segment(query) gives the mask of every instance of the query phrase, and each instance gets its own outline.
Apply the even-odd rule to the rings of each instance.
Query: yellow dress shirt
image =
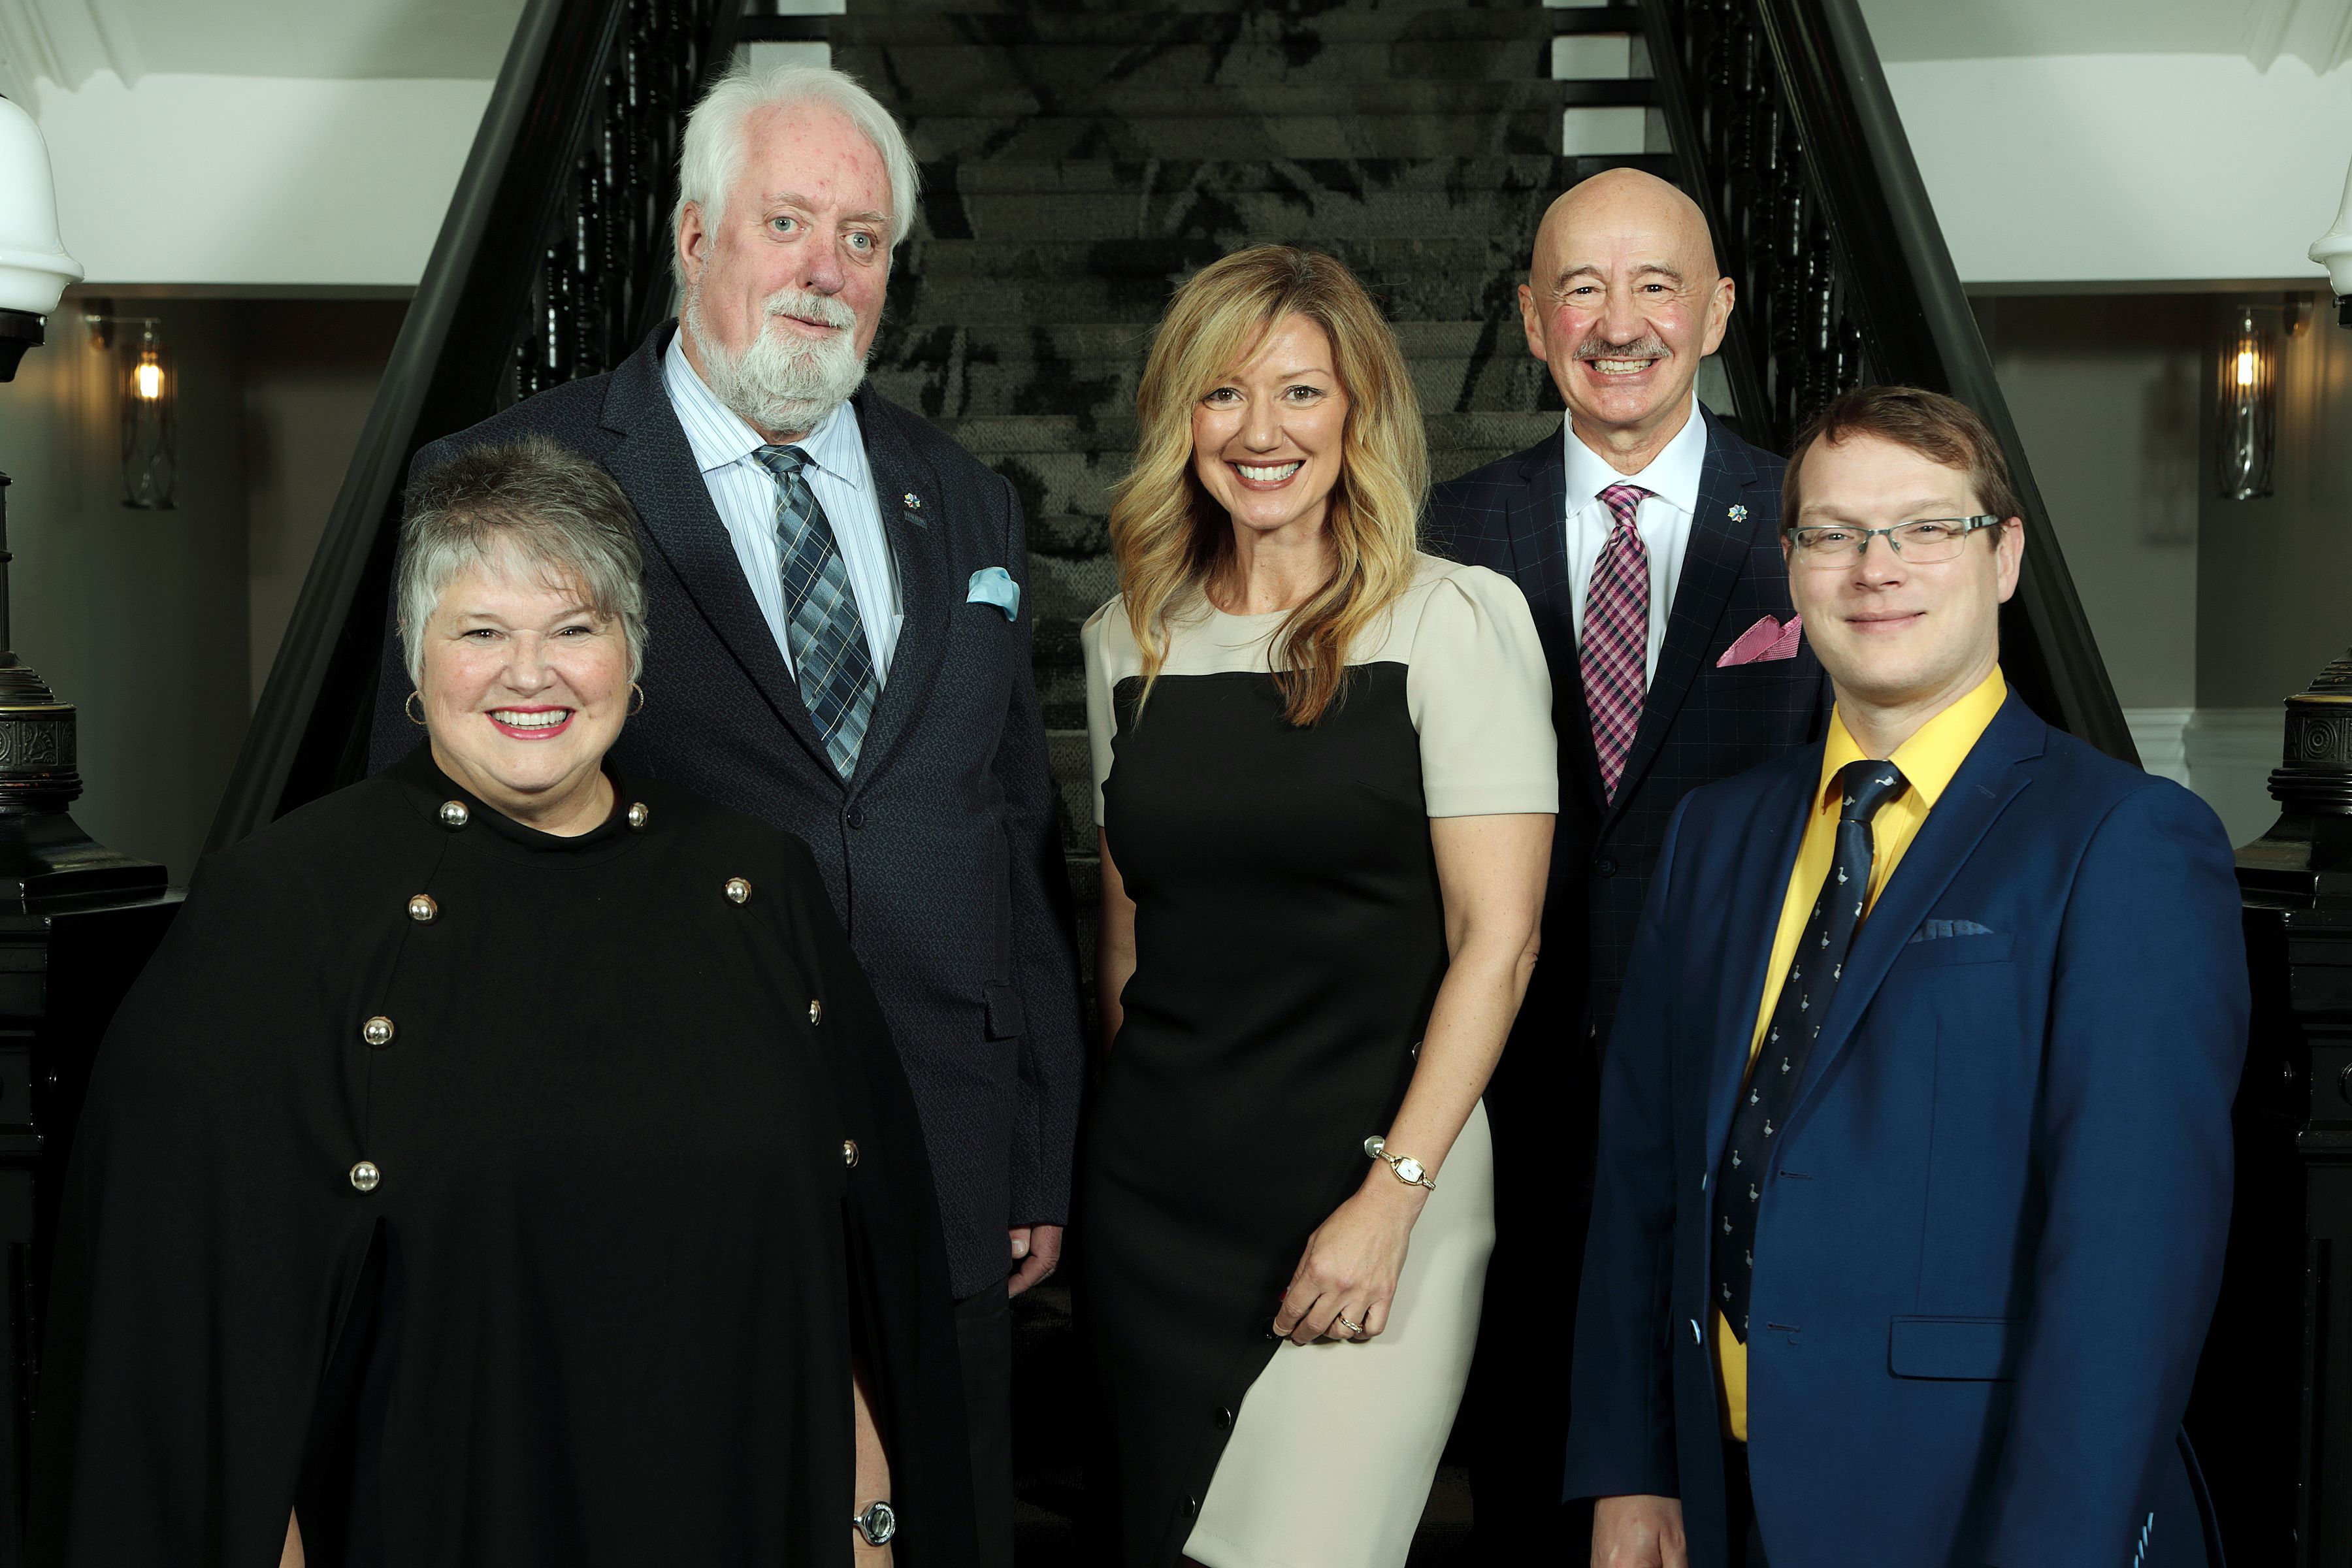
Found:
[[[1891,760],[1908,783],[1909,788],[1880,809],[1872,822],[1873,858],[1865,901],[1872,908],[1938,799],[2005,700],[2006,682],[1998,667],[1974,689],[1930,720],[1896,749]],[[1834,859],[1840,795],[1834,784],[1840,769],[1866,756],[1833,711],[1814,804],[1791,873],[1770,955],[1750,1049],[1750,1071],[1778,1001],[1779,994],[1818,892]],[[1726,1433],[1737,1441],[1747,1441],[1747,1347],[1733,1336],[1726,1318],[1717,1311],[1714,1337]]]

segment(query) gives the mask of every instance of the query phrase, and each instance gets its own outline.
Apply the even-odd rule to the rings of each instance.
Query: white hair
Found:
[[[716,230],[723,219],[727,196],[740,173],[745,153],[744,125],[754,113],[765,109],[820,104],[842,113],[868,139],[885,163],[890,187],[892,247],[905,240],[914,222],[919,179],[918,167],[897,120],[855,77],[829,67],[782,64],[754,67],[739,60],[715,80],[688,117],[680,157],[678,202],[673,213],[673,236],[689,202],[699,207],[705,230]],[[682,260],[673,256],[680,292],[687,287]]]

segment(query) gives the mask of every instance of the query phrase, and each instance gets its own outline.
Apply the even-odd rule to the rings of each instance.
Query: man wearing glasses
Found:
[[[1836,694],[1826,741],[1691,795],[1668,835],[1634,948],[1603,1079],[1599,1173],[1578,1323],[1568,1491],[1596,1499],[1595,1567],[2197,1564],[2209,1562],[2200,1484],[2179,1425],[2220,1279],[2231,1184],[2231,1106],[2245,1048],[2248,997],[2229,843],[2198,799],[2050,729],[2004,687],[1997,612],[2017,585],[2023,529],[2001,451],[1974,412],[1937,394],[1879,386],[1837,399],[1794,444],[1782,496],[1791,596]]]

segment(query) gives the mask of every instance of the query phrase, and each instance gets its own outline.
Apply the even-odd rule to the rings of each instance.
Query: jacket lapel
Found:
[[[604,458],[604,466],[629,496],[640,499],[639,516],[651,542],[675,571],[695,605],[778,717],[829,777],[835,774],[824,746],[742,572],[742,565],[715,508],[662,380],[661,362],[675,322],[660,329],[613,374],[603,412],[604,426],[623,437]]]
[[[942,665],[951,614],[960,598],[951,581],[950,515],[956,507],[975,504],[967,491],[950,497],[938,484],[936,475],[903,437],[900,411],[866,387],[854,397],[883,525],[894,556],[905,612],[887,679],[872,712],[853,775],[853,784],[872,777],[919,711]]]
[[[1656,670],[1646,692],[1642,718],[1614,798],[1619,809],[1628,803],[1657,755],[1714,640],[1719,620],[1748,561],[1756,525],[1731,520],[1730,512],[1759,477],[1742,445],[1730,440],[1701,406],[1707,435],[1701,485]]]
[[[1773,944],[1822,763],[1823,742],[1817,742],[1771,765],[1784,771],[1765,787],[1740,837],[1738,863],[1726,892],[1727,925],[1734,934],[1727,943],[1718,974],[1715,1020],[1717,1033],[1708,1062],[1706,1145],[1711,1169],[1727,1138],[1735,1100],[1745,1075]]]
[[[2017,764],[2041,755],[2048,729],[2012,690],[1937,804],[1859,930],[1822,1029],[1803,1071],[1789,1127],[1792,1133],[1805,1119],[1815,1096],[1851,1046],[1856,1026],[1914,932],[2008,805],[2030,782],[2030,772]]]
[[[1554,683],[1555,724],[1565,770],[1573,773],[1596,813],[1604,807],[1597,759],[1582,695],[1580,668],[1574,629],[1575,599],[1581,587],[1569,581],[1565,521],[1565,424],[1549,440],[1521,455],[1521,486],[1506,498],[1507,529],[1513,578],[1533,611]]]

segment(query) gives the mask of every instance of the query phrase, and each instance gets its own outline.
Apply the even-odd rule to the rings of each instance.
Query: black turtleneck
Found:
[[[944,1258],[919,1126],[894,1049],[804,847],[785,835],[661,786],[615,778],[616,811],[588,834],[553,837],[507,818],[448,781],[423,746],[395,769],[307,807],[203,866],[170,938],[122,1008],[98,1058],[62,1218],[39,1415],[36,1562],[274,1563],[289,1507],[300,1497],[310,1561],[408,1567],[850,1562],[852,1350],[873,1369],[908,1568],[964,1563],[970,1556],[969,1489]]]

